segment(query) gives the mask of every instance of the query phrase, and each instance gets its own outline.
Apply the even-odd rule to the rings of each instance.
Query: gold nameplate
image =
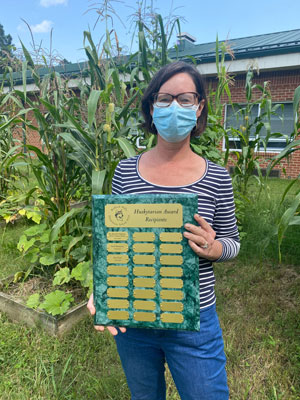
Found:
[[[127,311],[115,311],[109,310],[107,314],[108,318],[111,319],[128,320],[129,318],[129,312]]]
[[[183,250],[182,245],[178,244],[161,244],[160,247],[160,252],[163,253],[180,254],[181,254]]]
[[[127,241],[128,239],[128,232],[126,231],[120,231],[114,232],[116,231],[110,231],[112,232],[107,232],[107,240],[112,241]]]
[[[129,308],[129,301],[127,300],[112,299],[108,299],[107,302],[108,308]],[[166,311],[171,311],[169,310],[163,310]]]
[[[181,265],[183,264],[183,260],[182,256],[168,256],[164,255],[160,257],[160,263],[163,265]]]
[[[182,291],[174,290],[161,290],[160,295],[161,298],[165,300],[182,300],[183,298],[183,293]]]
[[[107,267],[107,273],[111,275],[127,275],[129,270],[128,267],[124,266],[113,266],[111,265]]]
[[[126,277],[108,277],[107,280],[107,284],[110,286],[128,286],[128,278]]]
[[[105,205],[105,227],[120,227],[133,228],[137,227],[144,228],[180,228],[183,224],[183,209],[181,204],[173,203],[157,203],[153,204],[109,204]]]
[[[161,242],[181,242],[183,238],[181,233],[173,232],[162,232],[159,237]]]
[[[160,275],[166,277],[181,277],[183,274],[183,269],[179,267],[161,267],[160,270]]]
[[[182,314],[176,314],[165,313],[161,314],[161,321],[167,323],[182,323],[184,319]]]
[[[136,276],[154,276],[155,274],[155,268],[153,267],[134,267],[133,270],[133,274]]]
[[[183,304],[179,302],[161,302],[160,307],[162,311],[168,311],[179,312],[183,311]]]
[[[153,253],[155,249],[155,248],[154,244],[150,243],[135,243],[133,246],[133,248],[134,252],[141,253]]]
[[[108,243],[107,246],[107,251],[110,252],[128,252],[128,244],[126,243]]]
[[[154,290],[146,289],[135,289],[133,293],[134,297],[134,298],[145,299],[154,299],[156,295]]]
[[[139,287],[151,288],[155,286],[155,280],[151,278],[135,278],[133,281],[134,286]]]
[[[135,300],[133,303],[133,307],[136,309],[147,310],[151,311],[155,310],[156,306],[155,302],[153,301],[147,301],[139,300]],[[170,310],[165,310],[168,311]]]
[[[107,262],[111,264],[127,264],[129,260],[128,255],[118,254],[108,254],[107,257]]]
[[[145,321],[151,322],[155,321],[156,318],[154,313],[146,312],[135,312],[134,315],[134,319],[137,321]]]
[[[133,240],[137,242],[139,241],[144,242],[153,242],[155,238],[155,234],[151,232],[137,232],[133,233]]]
[[[172,279],[164,278],[160,280],[160,286],[164,288],[168,288],[181,289],[183,286],[183,281],[180,279]],[[113,279],[112,277],[111,279]],[[122,279],[121,277],[120,279]]]
[[[129,292],[128,289],[124,288],[109,288],[108,287],[107,294],[109,297],[126,298],[129,296]]]
[[[155,257],[152,255],[135,255],[133,258],[134,265],[135,264],[149,264],[153,265],[155,262]]]

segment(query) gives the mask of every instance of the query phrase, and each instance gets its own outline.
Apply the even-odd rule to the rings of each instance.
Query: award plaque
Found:
[[[200,329],[199,285],[199,260],[183,236],[185,222],[194,223],[194,216],[198,207],[198,196],[193,194],[144,194],[140,195],[92,195],[93,219],[93,264],[95,315],[95,325],[106,325],[132,327],[187,330],[194,331]]]

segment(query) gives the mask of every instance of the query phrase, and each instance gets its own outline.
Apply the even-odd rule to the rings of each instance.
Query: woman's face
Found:
[[[188,74],[184,73],[181,73],[177,74],[172,77],[161,86],[158,93],[167,93],[172,95],[176,95],[181,93],[190,92],[197,92],[196,89],[195,85],[192,78]],[[203,109],[205,100],[201,100],[199,106],[199,107],[196,113],[197,119],[200,117],[202,110]],[[151,116],[153,113],[153,108],[151,108]]]

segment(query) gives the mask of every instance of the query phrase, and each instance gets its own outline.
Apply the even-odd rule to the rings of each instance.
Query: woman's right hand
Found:
[[[94,315],[96,311],[94,304],[93,293],[92,293],[90,297],[88,302],[87,307],[91,315]],[[118,331],[115,327],[111,326],[107,326],[108,331],[113,335],[117,335],[118,333]],[[102,332],[105,330],[105,326],[98,325],[94,325],[94,328],[98,331]],[[125,333],[127,328],[121,327],[118,329],[123,333]]]

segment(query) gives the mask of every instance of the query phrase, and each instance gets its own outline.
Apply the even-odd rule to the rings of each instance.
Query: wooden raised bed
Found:
[[[15,299],[11,296],[1,291],[2,286],[12,280],[13,276],[0,280],[0,311],[6,314],[10,320],[23,323],[31,327],[40,327],[50,334],[59,336],[62,335],[68,331],[83,318],[89,314],[86,307],[87,301],[73,307],[67,311],[64,315],[55,317],[43,311],[29,308],[20,301]]]

